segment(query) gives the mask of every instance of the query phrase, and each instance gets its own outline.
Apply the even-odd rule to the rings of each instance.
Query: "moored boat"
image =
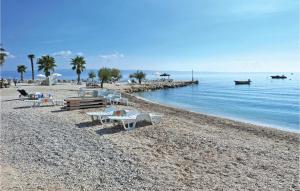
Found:
[[[284,75],[278,76],[280,75],[274,75],[276,76],[271,76],[272,79],[285,79],[288,78]]]
[[[235,85],[250,85],[251,81],[249,78],[247,81],[234,81],[235,83]]]

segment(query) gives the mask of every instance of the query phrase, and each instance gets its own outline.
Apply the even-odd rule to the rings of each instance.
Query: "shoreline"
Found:
[[[256,123],[252,121],[249,121],[242,119],[219,115],[209,114],[211,113],[205,113],[200,111],[196,111],[190,110],[187,108],[181,108],[178,106],[173,105],[169,104],[165,104],[158,102],[150,100],[141,96],[136,95],[132,94],[132,96],[133,96],[144,101],[162,106],[168,107],[176,109],[183,110],[193,113],[197,114],[204,115],[212,117],[215,117],[227,120],[231,120],[237,122],[239,122],[252,125],[259,126],[263,128],[269,128],[287,132],[296,133],[298,133],[300,136],[300,129],[298,130],[294,130],[287,128],[279,126],[275,126],[268,124],[260,123]]]
[[[217,115],[212,114],[199,111],[194,111],[187,108],[181,108],[178,106],[173,105],[169,104],[165,104],[147,99],[141,96],[135,95],[137,92],[128,93],[127,91],[130,86],[129,84],[117,86],[113,83],[111,84],[105,84],[104,88],[120,91],[121,93],[135,98],[140,100],[161,106],[188,112],[192,113],[209,117],[218,118],[225,120],[228,120],[239,123],[243,123],[246,125],[258,126],[259,127],[268,129],[277,130],[285,132],[292,133],[300,134],[300,130],[294,130],[287,128],[286,128],[279,126],[275,126],[267,124],[261,123],[256,123],[252,121],[249,121],[237,118],[232,118],[227,116]],[[70,83],[63,82],[52,86],[40,86],[40,87],[50,87],[69,85]],[[39,85],[23,83],[20,83],[20,86],[30,87],[31,86],[38,87]],[[150,90],[152,91],[156,91],[163,90],[165,89],[159,89],[155,90]],[[132,86],[140,86],[142,85],[136,84]],[[84,88],[85,86],[83,82]],[[181,87],[177,87],[175,88],[179,88]]]
[[[261,123],[256,123],[252,121],[249,121],[237,118],[232,118],[227,116],[217,115],[212,114],[199,111],[194,111],[187,108],[181,108],[174,105],[169,104],[165,104],[147,99],[141,96],[135,95],[135,94],[140,92],[133,92],[131,93],[127,92],[128,88],[132,85],[124,84],[119,86],[115,86],[117,85],[113,83],[111,84],[105,84],[104,88],[120,91],[121,93],[135,98],[140,100],[154,104],[165,107],[168,107],[173,109],[177,109],[181,111],[191,112],[192,113],[202,115],[209,117],[219,118],[225,120],[230,120],[234,122],[240,123],[244,123],[246,125],[259,126],[259,127],[268,129],[277,130],[285,132],[292,133],[300,134],[300,130],[294,130],[287,128],[286,128],[279,126],[275,126],[267,124]],[[31,87],[29,86],[39,87],[39,85],[23,83],[21,83],[20,86],[25,86]],[[64,82],[51,86],[53,87],[58,86],[62,86],[70,84],[71,83]],[[155,90],[150,90],[152,91],[156,91],[163,90],[165,89],[159,89]],[[132,86],[141,86],[143,85],[136,84]],[[43,87],[50,87],[48,86],[40,86]],[[85,86],[83,82],[84,88]],[[175,88],[179,88],[181,87],[177,87]]]
[[[148,105],[153,104],[155,108],[155,106],[159,106],[158,108],[162,107],[179,113],[184,113],[183,117],[184,116],[188,113],[190,113],[194,117],[207,118],[207,120],[215,120],[221,123],[227,124],[228,123],[238,127],[234,127],[234,128],[241,127],[243,128],[236,129],[243,131],[252,132],[255,134],[267,135],[268,138],[271,133],[271,137],[272,136],[291,139],[296,141],[300,141],[299,137],[300,133],[298,132],[289,131],[267,126],[259,125],[254,124],[222,117],[210,115],[203,113],[191,111],[168,105],[166,105],[154,102],[143,98],[141,100],[140,96],[136,96],[131,94],[122,92],[123,93],[129,98],[131,97],[132,99],[141,101]]]

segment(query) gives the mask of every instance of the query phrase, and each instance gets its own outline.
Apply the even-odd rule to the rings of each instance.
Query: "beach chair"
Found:
[[[31,107],[38,107],[42,105],[40,104],[47,104],[49,103],[54,106],[55,105],[56,105],[55,101],[51,98],[40,98],[36,100],[25,100],[25,102],[31,103]]]
[[[119,97],[121,98],[115,97],[117,98],[112,98],[112,102],[111,100],[112,104],[123,104],[127,106],[128,106],[128,99],[127,98],[123,98]]]
[[[121,97],[121,93],[117,92],[113,92],[113,94],[110,94],[106,96],[104,96],[108,101],[109,103],[113,105],[114,104],[121,104],[128,105],[128,100],[127,98],[123,98]]]
[[[106,100],[106,102],[111,104],[112,98],[113,98],[113,94],[111,94],[107,92],[107,95],[103,95],[103,96]]]
[[[107,89],[100,89],[102,90],[98,90],[98,95],[96,96],[102,96],[103,97],[108,96],[109,92]]]
[[[109,116],[113,115],[113,112],[117,110],[116,109],[115,107],[109,107],[104,110],[105,111],[99,112],[91,112],[85,113],[90,116],[92,120],[92,122],[99,121],[100,121],[102,125],[105,123],[110,121],[108,117]]]
[[[117,92],[113,92],[115,93],[111,94],[110,99],[110,103],[113,104],[117,102],[115,101],[121,98],[121,93]]]
[[[112,102],[113,98],[117,97],[117,93],[115,91],[111,90],[107,90],[103,96],[105,98],[108,103],[113,104]]]
[[[78,95],[80,97],[84,97],[85,95],[85,89],[83,88],[79,88]]]
[[[31,107],[37,107],[41,105],[42,101],[40,100],[25,100],[25,102],[31,103]]]
[[[33,99],[37,99],[35,95],[36,94],[29,94],[23,89],[18,89],[17,91],[20,93],[19,98],[22,100],[26,99],[24,98],[35,100]]]
[[[159,123],[162,117],[162,115],[161,114],[149,113],[140,113],[132,112],[128,112],[124,115],[116,115],[116,113],[115,113],[111,116],[107,117],[114,122],[118,122],[122,125],[125,130],[129,130],[135,128],[137,123],[142,121],[146,121],[152,124]]]
[[[78,93],[78,97],[94,96],[93,95],[93,90],[83,88],[79,88]]]
[[[23,89],[18,89],[17,91],[20,93],[19,98],[24,97],[29,97],[29,94]]]

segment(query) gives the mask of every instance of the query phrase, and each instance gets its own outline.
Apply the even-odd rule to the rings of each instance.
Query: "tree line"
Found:
[[[104,67],[98,70],[98,77],[101,83],[101,87],[103,87],[103,83],[109,82],[110,81],[115,82],[121,79],[122,77],[120,70],[116,68],[110,68]],[[40,58],[37,59],[38,71],[43,71],[46,77],[49,77],[54,70],[57,65],[55,63],[55,58],[49,55],[45,55]],[[80,84],[81,78],[81,74],[86,68],[85,69],[86,62],[83,56],[77,56],[73,58],[71,58],[70,64],[72,67],[72,71],[73,69],[76,73],[77,77],[77,83]],[[129,75],[129,78],[136,78],[141,85],[142,80],[146,78],[146,74],[144,72],[140,71],[136,71],[135,73]],[[29,53],[28,58],[30,61],[31,67],[32,79],[33,81],[35,76],[34,73],[34,60],[35,56],[34,54],[30,54]],[[26,71],[27,67],[24,65],[18,65],[17,68],[17,72],[21,74],[20,75],[21,81],[23,81],[23,75]],[[90,71],[88,75],[93,81],[96,77],[96,73],[94,71]]]

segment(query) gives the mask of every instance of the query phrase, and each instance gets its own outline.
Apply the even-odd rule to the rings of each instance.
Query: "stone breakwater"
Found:
[[[175,81],[171,82],[165,81],[167,82],[157,82],[149,83],[138,85],[133,85],[128,88],[125,89],[126,94],[127,93],[131,93],[140,92],[156,90],[163,89],[174,88],[187,86],[195,84],[198,84],[198,81]]]

